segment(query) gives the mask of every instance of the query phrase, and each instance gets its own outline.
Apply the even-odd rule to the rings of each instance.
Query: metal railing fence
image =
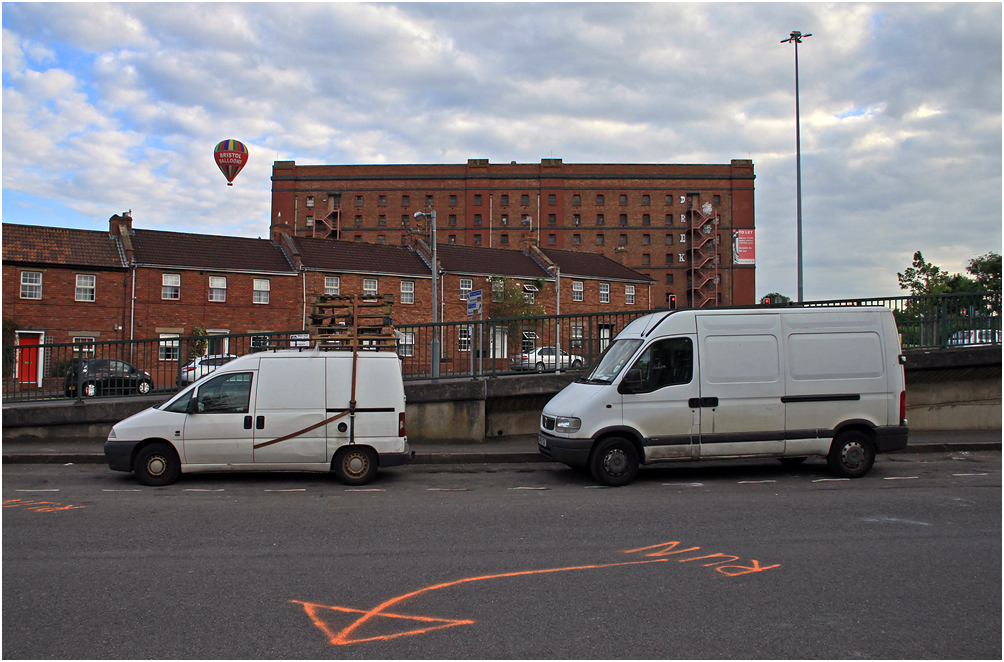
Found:
[[[20,402],[153,393],[172,394],[217,366],[195,366],[196,358],[233,357],[264,349],[311,346],[307,333],[299,330],[284,332],[155,338],[141,340],[3,345],[2,401]],[[439,378],[492,378],[509,374],[574,370],[591,366],[613,338],[634,319],[653,312],[666,312],[662,309],[521,318],[492,319],[397,326],[398,351],[405,380],[432,379],[431,340],[438,334],[441,346]],[[884,305],[894,311],[904,349],[927,348],[934,349],[1001,343],[1001,292],[804,302],[805,307]],[[555,360],[555,347],[562,355],[561,361]]]

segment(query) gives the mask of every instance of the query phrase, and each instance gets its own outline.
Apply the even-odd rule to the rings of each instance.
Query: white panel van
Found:
[[[405,430],[405,398],[399,358],[392,352],[360,352],[354,362],[352,351],[321,351],[316,348],[305,350],[280,350],[252,354],[234,359],[179,393],[166,403],[143,411],[114,425],[103,448],[111,470],[134,471],[139,482],[149,485],[170,485],[182,473],[249,470],[333,471],[339,480],[348,484],[367,484],[378,468],[405,464],[412,458]]]
[[[883,307],[794,307],[781,309],[677,310],[645,316],[632,321],[606,349],[591,372],[556,395],[543,409],[537,447],[542,454],[572,466],[587,467],[599,482],[620,486],[634,479],[639,466],[670,461],[762,457],[776,457],[786,464],[796,464],[811,456],[825,456],[832,471],[843,477],[861,477],[871,469],[876,454],[905,448],[908,440],[903,361],[893,312]]]

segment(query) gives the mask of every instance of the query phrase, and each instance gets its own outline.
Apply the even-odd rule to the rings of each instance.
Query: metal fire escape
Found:
[[[314,224],[312,230],[312,237],[325,239],[333,236],[336,239],[340,239],[340,201],[341,195],[336,193],[329,193],[328,196],[330,211],[325,215],[317,219]]]
[[[717,306],[719,302],[719,290],[720,280],[718,250],[718,233],[720,218],[710,203],[706,202],[699,207],[697,197],[688,199],[687,218],[687,232],[689,244],[689,256],[688,291],[689,305],[695,308]]]

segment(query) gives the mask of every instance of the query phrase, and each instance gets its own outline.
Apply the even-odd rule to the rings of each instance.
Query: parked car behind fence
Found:
[[[124,395],[136,393],[147,394],[152,390],[153,381],[149,373],[118,359],[86,359],[80,367],[78,359],[73,359],[69,362],[64,379],[64,392],[67,397],[75,397],[78,381],[82,386],[83,397],[92,397],[100,395]]]
[[[539,372],[555,369],[555,347],[541,347],[528,352],[513,355],[510,360],[510,370],[519,371],[535,370]],[[581,369],[585,362],[581,356],[570,354],[560,349],[561,356],[560,361],[560,369]]]

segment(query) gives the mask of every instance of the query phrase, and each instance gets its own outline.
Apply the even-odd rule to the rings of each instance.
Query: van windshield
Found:
[[[575,380],[580,383],[599,384],[610,384],[617,376],[642,343],[642,339],[620,339],[610,344],[601,356],[596,366],[586,378]]]

